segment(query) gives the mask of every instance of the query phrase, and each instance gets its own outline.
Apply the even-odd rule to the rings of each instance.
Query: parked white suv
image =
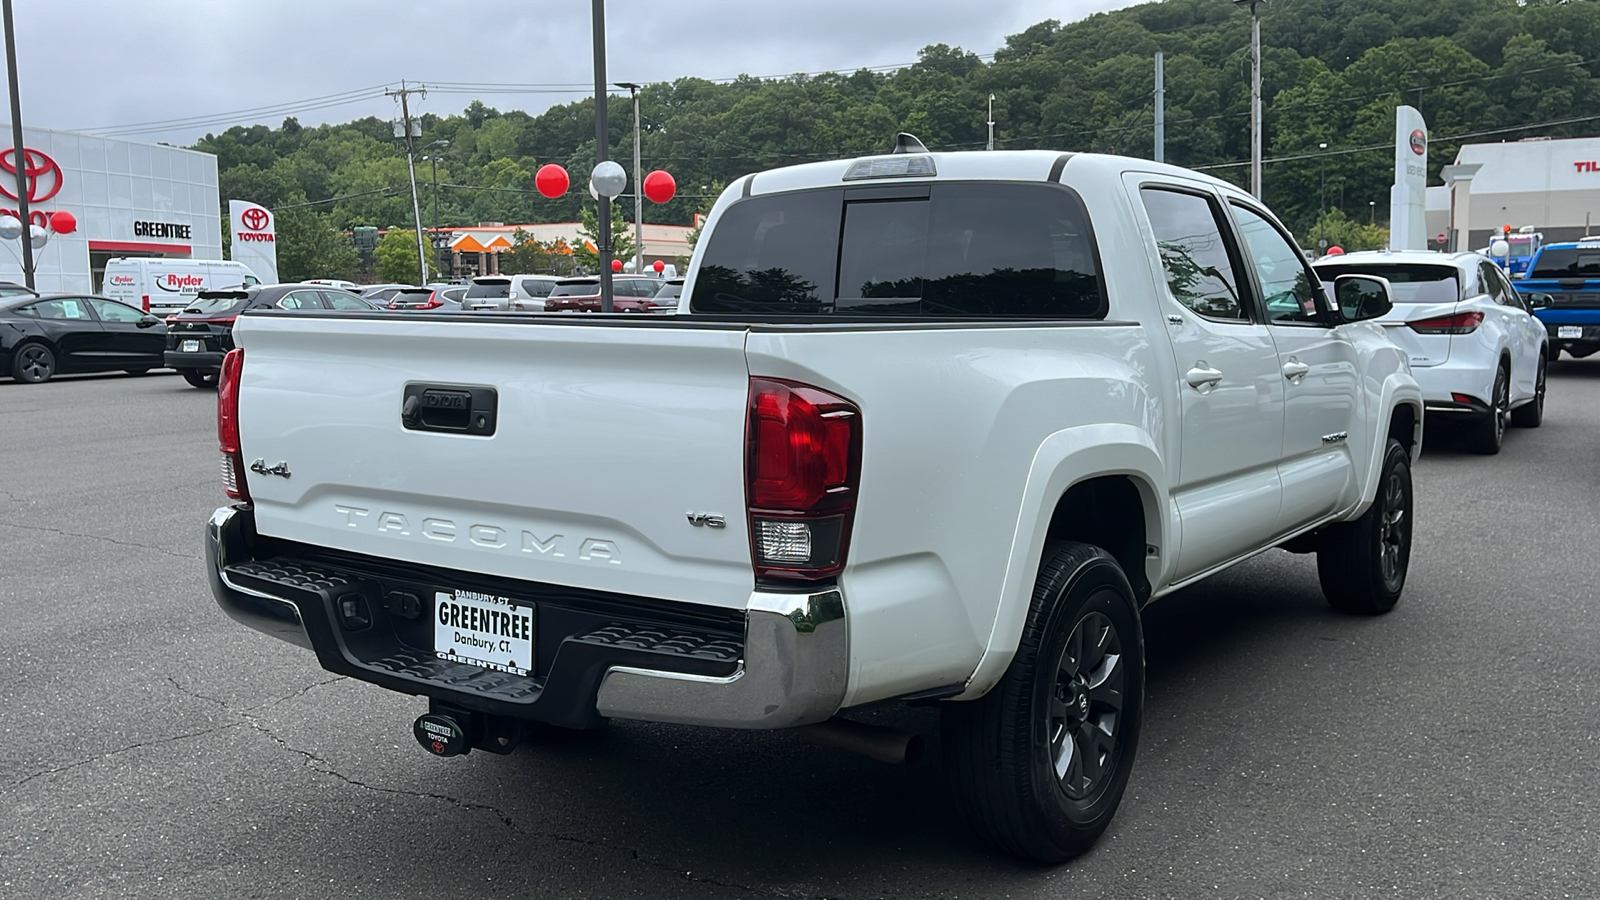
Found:
[[[1423,390],[1427,412],[1469,424],[1473,449],[1486,454],[1499,453],[1507,423],[1531,428],[1540,426],[1545,398],[1547,331],[1529,306],[1529,298],[1514,289],[1501,268],[1485,256],[1475,252],[1373,251],[1349,253],[1319,261],[1314,268],[1326,283],[1348,273],[1381,276],[1390,282],[1394,309],[1377,321],[1386,326],[1392,340],[1407,352],[1413,375]]]
[[[552,275],[496,275],[474,277],[461,302],[463,310],[534,311],[544,311],[544,301],[550,294],[559,278]]]

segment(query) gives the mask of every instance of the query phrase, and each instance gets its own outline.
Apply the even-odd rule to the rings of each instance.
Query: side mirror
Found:
[[[1357,274],[1337,275],[1334,285],[1334,292],[1341,317],[1346,322],[1364,321],[1378,318],[1392,311],[1393,304],[1389,281],[1377,276]]]
[[[1554,298],[1549,293],[1535,292],[1526,295],[1529,307],[1535,310],[1548,308],[1552,306]]]
[[[137,324],[137,327],[144,328],[148,328],[162,323],[161,319],[153,315],[145,314]]]

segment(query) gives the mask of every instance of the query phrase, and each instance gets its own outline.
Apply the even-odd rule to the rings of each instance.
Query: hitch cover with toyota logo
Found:
[[[409,430],[434,431],[479,436],[491,436],[495,433],[497,416],[497,390],[488,387],[436,384],[410,383],[405,386],[402,400],[401,423]]]

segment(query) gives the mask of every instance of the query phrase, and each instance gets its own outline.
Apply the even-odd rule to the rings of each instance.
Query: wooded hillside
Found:
[[[772,166],[886,150],[899,129],[916,134],[933,150],[982,149],[986,138],[985,105],[992,92],[999,149],[1042,148],[1153,155],[1153,55],[1166,53],[1167,160],[1244,183],[1249,149],[1249,14],[1228,0],[1166,0],[1102,14],[1064,26],[1051,19],[1010,37],[1001,49],[928,46],[908,69],[717,83],[690,76],[642,89],[644,166],[672,171],[681,195],[666,206],[646,203],[646,221],[688,224],[707,187]],[[1600,134],[1600,4],[1591,0],[1268,0],[1262,8],[1267,151],[1266,200],[1303,236],[1324,204],[1364,223],[1372,200],[1380,223],[1386,211],[1392,164],[1393,107],[1402,101],[1421,108],[1431,127],[1430,182],[1463,142]],[[305,235],[360,225],[406,225],[411,221],[404,156],[389,122],[371,118],[306,129],[290,118],[278,128],[238,126],[195,145],[220,157],[222,198],[250,199],[280,210]],[[573,221],[589,198],[582,186],[594,159],[593,102],[585,99],[532,114],[473,103],[457,116],[424,115],[420,145],[446,139],[438,170],[440,223]],[[612,97],[609,108],[612,158],[631,158],[631,105],[626,97]],[[557,201],[535,193],[532,173],[545,162],[563,163],[573,174],[574,189]],[[432,189],[423,187],[424,224],[432,225]],[[419,184],[430,181],[430,166],[419,162]]]

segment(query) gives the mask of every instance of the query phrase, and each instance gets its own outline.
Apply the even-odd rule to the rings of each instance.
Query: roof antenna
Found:
[[[891,153],[895,154],[914,153],[925,153],[929,152],[919,139],[908,133],[902,132],[897,135],[894,148]]]

